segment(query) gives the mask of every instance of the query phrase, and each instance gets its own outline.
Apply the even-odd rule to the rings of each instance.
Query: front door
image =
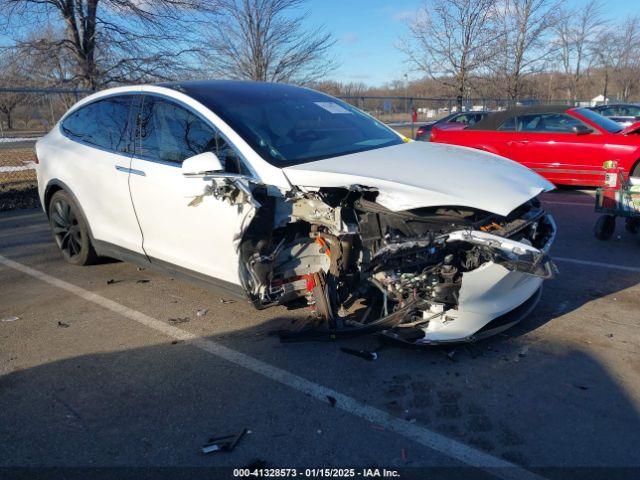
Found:
[[[235,249],[234,238],[239,230],[239,224],[247,208],[242,205],[231,205],[226,201],[203,193],[212,182],[183,176],[181,169],[182,162],[187,158],[209,150],[215,152],[229,171],[238,170],[239,159],[233,156],[233,150],[209,123],[187,108],[166,98],[150,95],[144,97],[137,124],[137,149],[131,165],[130,187],[133,203],[143,235],[143,248],[152,263],[167,263],[189,271],[239,285],[238,272],[238,254]]]
[[[602,147],[601,134],[574,117],[561,113],[544,113],[518,116],[518,132],[510,143],[511,157],[552,181],[565,184],[586,185],[600,185],[602,181],[602,164],[607,158],[607,152]],[[592,133],[582,134],[575,133],[573,127],[588,127]]]

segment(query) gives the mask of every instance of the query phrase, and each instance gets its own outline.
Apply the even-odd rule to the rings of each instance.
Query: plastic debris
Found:
[[[341,347],[341,351],[348,354],[362,358],[369,361],[375,361],[378,357],[378,353],[369,351],[363,350],[352,349],[347,347]]]
[[[220,303],[225,304],[231,304],[236,303],[236,301],[231,299],[222,299],[221,298]]]
[[[57,324],[58,327],[64,328],[68,328],[70,325],[67,323],[60,321],[58,321]]]
[[[329,402],[329,403],[333,408],[336,405],[337,401],[334,397],[327,395],[326,397]]]
[[[210,438],[207,444],[206,444],[201,448],[201,452],[206,454],[209,453],[221,451],[230,452],[234,449],[240,440],[246,433],[248,429],[244,428],[239,433],[232,435],[224,436],[222,437]]]
[[[190,321],[188,317],[177,317],[175,318],[171,318],[169,319],[169,323],[173,324],[177,324],[186,323]]]
[[[208,309],[201,309],[197,311],[197,316],[199,317],[206,316],[207,312],[208,314]]]
[[[149,283],[151,281],[147,279],[140,279],[136,281],[136,283],[141,284]]]
[[[111,278],[113,279],[109,279],[107,282],[108,285],[119,283],[123,281],[124,280],[118,280]]]
[[[21,319],[19,318],[21,317],[14,315],[11,316],[3,317],[0,321],[5,322],[13,322]]]

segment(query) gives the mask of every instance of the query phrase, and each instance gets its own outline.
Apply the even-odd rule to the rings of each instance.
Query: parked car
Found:
[[[640,120],[640,105],[632,104],[609,104],[605,105],[601,105],[589,108],[592,110],[626,127]]]
[[[452,124],[468,126],[476,123],[490,113],[490,111],[475,111],[471,112],[453,113],[435,121],[423,124],[417,129],[415,139],[419,141],[429,141],[431,130],[434,125]]]
[[[448,146],[404,141],[402,136],[361,111],[334,98],[312,90],[279,84],[227,81],[200,81],[107,89],[79,101],[36,146],[39,193],[57,245],[68,262],[85,266],[103,255],[185,275],[248,298],[257,309],[305,298],[313,311],[315,329],[337,335],[384,329],[391,338],[416,344],[471,340],[505,329],[528,314],[538,300],[543,280],[553,274],[553,264],[547,254],[555,235],[555,224],[535,197],[554,187],[541,177],[514,162],[487,153]]]
[[[567,185],[600,186],[603,182],[603,163],[607,160],[616,160],[626,175],[640,176],[640,123],[624,128],[617,123],[586,108],[569,108],[565,106],[534,106],[493,113],[475,125],[466,127],[433,128],[430,141],[470,147],[489,152],[514,160],[530,168],[556,184]]]

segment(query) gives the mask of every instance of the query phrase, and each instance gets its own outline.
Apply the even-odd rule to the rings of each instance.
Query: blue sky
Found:
[[[402,79],[405,73],[410,73],[409,67],[405,64],[403,55],[395,46],[402,35],[406,33],[405,21],[422,5],[422,0],[309,0],[307,7],[310,13],[310,24],[324,24],[334,35],[338,41],[335,54],[341,65],[332,75],[334,79],[345,82],[361,81],[369,85],[380,85],[395,79]],[[640,13],[640,0],[604,0],[606,15],[615,21]],[[586,3],[586,0],[566,0],[567,6],[577,6]]]

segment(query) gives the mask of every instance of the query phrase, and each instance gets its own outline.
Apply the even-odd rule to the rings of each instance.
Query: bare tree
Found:
[[[621,27],[618,34],[614,36],[616,50],[614,69],[615,77],[620,89],[619,92],[622,100],[628,101],[633,88],[638,86],[640,82],[640,18],[636,16],[626,20]]]
[[[29,79],[25,75],[23,68],[24,60],[15,52],[9,50],[1,53],[0,60],[0,89],[14,89],[17,87],[28,87],[30,83]],[[29,102],[32,96],[27,93],[15,91],[10,91],[6,92],[0,92],[0,112],[4,117],[8,129],[11,130],[14,125],[14,112],[21,106]]]
[[[502,34],[499,38],[499,45],[492,63],[496,72],[495,76],[505,86],[508,97],[513,100],[519,99],[522,93],[523,77],[530,74],[542,71],[554,48],[553,44],[549,42],[548,33],[558,20],[557,11],[560,4],[551,0],[503,0],[498,11],[498,23]]]
[[[569,99],[575,102],[578,98],[585,75],[594,57],[588,54],[593,50],[594,43],[603,30],[606,23],[603,18],[600,0],[590,0],[587,4],[568,12],[564,12],[555,29],[557,43],[559,50],[559,59],[568,81],[568,93]]]
[[[610,94],[611,76],[615,69],[618,62],[619,45],[618,44],[618,34],[614,28],[609,28],[599,33],[596,40],[592,45],[590,54],[594,57],[591,63],[593,68],[601,69],[602,73],[602,94],[606,102]]]
[[[114,83],[168,78],[172,69],[180,65],[181,57],[193,50],[189,40],[193,28],[189,23],[189,16],[210,9],[210,2],[202,0],[0,0],[0,13],[7,17],[5,27],[16,41],[16,47],[29,50],[31,54],[45,58],[60,58],[72,65],[72,69],[61,81],[92,89]],[[59,34],[54,36],[27,36],[24,32],[33,32],[34,26],[52,25]]]
[[[211,26],[210,47],[206,49],[204,59],[210,70],[218,76],[262,81],[308,83],[322,79],[337,66],[328,55],[336,40],[321,26],[310,29],[305,29],[308,13],[297,14],[296,10],[305,4],[305,0],[219,0],[218,5],[219,20]]]
[[[471,77],[486,68],[495,50],[496,42],[500,35],[495,26],[496,10],[496,0],[427,0],[419,11],[417,19],[409,23],[410,36],[402,41],[400,48],[405,54],[409,62],[418,70],[452,88],[460,106],[468,92]]]

